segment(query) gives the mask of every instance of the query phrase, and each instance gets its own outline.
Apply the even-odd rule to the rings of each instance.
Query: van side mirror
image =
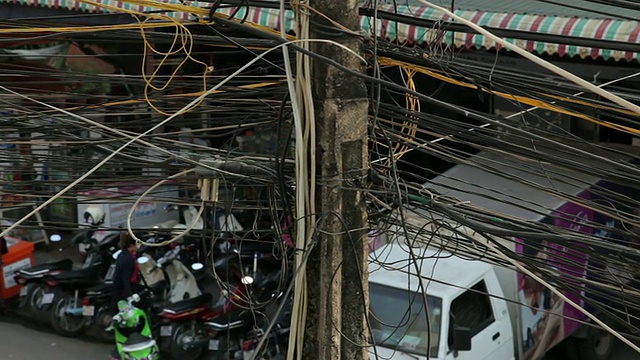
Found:
[[[450,348],[454,351],[467,351],[471,350],[471,329],[467,327],[454,326],[453,333],[453,343]]]

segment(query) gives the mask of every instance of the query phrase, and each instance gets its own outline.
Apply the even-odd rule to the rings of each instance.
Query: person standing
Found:
[[[117,258],[116,263],[112,286],[112,309],[117,312],[117,303],[121,300],[125,300],[139,289],[139,268],[136,259],[136,252],[138,247],[135,241],[128,232],[124,231],[120,233],[120,239],[119,244],[122,251]]]

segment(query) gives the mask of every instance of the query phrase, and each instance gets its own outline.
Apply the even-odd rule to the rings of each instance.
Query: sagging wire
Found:
[[[132,238],[136,242],[146,246],[155,247],[162,247],[173,243],[181,239],[189,233],[196,225],[200,220],[204,210],[206,198],[202,198],[200,206],[197,213],[190,224],[188,224],[186,229],[180,229],[180,233],[168,240],[160,242],[152,242],[154,243],[147,242],[137,237],[132,228],[132,218],[135,211],[138,206],[145,198],[148,194],[164,184],[177,178],[182,177],[190,173],[195,172],[195,169],[188,169],[170,176],[166,179],[159,181],[151,186],[136,198],[133,204],[129,209],[126,220],[126,229]]]
[[[619,105],[624,108],[629,109],[640,116],[640,107],[607,91],[604,91],[593,84],[576,76],[569,72],[543,60],[529,52],[497,36],[474,23],[457,15],[447,9],[425,0],[416,0],[427,6],[438,10],[446,14],[452,18],[468,26],[483,35],[502,45],[504,47],[511,50],[534,63],[543,67],[595,93]]]
[[[105,164],[128,146],[141,138],[159,128],[184,112],[184,110],[188,109],[216,90],[227,82],[232,78],[270,52],[285,46],[289,44],[290,42],[285,42],[261,54],[257,57],[251,60],[235,72],[214,86],[185,106],[180,110],[147,130],[131,139],[108,155],[90,170],[86,172],[47,200],[42,203],[29,213],[6,228],[0,233],[0,237],[4,236],[27,219],[33,216],[55,200],[81,182]],[[316,40],[304,40],[307,41],[316,41],[330,43],[349,51],[352,51],[342,45],[330,41]],[[8,92],[12,92],[4,86],[0,86],[0,89]],[[290,43],[299,42],[295,40]]]

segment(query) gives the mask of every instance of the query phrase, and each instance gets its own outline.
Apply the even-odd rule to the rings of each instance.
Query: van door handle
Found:
[[[495,333],[492,337],[493,342],[494,341],[498,338],[499,338],[500,334],[500,332]]]

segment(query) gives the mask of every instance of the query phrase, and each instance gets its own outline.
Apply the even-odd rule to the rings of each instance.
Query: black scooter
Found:
[[[54,275],[58,275],[72,270],[74,262],[70,259],[64,259],[56,262],[42,264],[29,268],[17,271],[14,275],[16,282],[23,285],[20,295],[19,309],[23,309],[26,313],[35,319],[48,319],[49,312],[54,299],[52,295],[46,295],[49,293],[45,279],[50,276]],[[96,229],[91,228],[75,235],[65,249],[83,244],[89,246],[96,241],[92,238]],[[91,267],[96,260],[89,251],[83,261],[82,268]],[[101,243],[106,244],[111,244],[118,241],[111,236],[104,239]],[[53,243],[61,241],[60,235],[54,234],[50,239]],[[60,251],[65,250],[61,248]]]
[[[114,310],[112,307],[112,273],[109,273],[103,281],[87,289],[82,300],[82,314],[85,318],[85,322],[90,334],[94,336],[98,340],[109,343],[113,341],[113,333],[107,330],[112,321],[112,317]],[[141,274],[141,284],[145,289],[144,295],[141,307],[146,310],[149,316],[157,312],[149,311],[148,307],[152,304],[159,303],[164,300],[164,295],[168,290],[169,285],[164,281],[148,286],[143,276]],[[157,258],[161,258],[169,247],[152,247],[144,246],[137,250],[138,255],[145,254],[153,254],[152,257]],[[142,236],[146,242],[159,242],[163,240],[154,235]],[[119,252],[116,252],[113,257],[116,259]]]
[[[81,300],[86,290],[102,280],[111,278],[115,269],[115,263],[113,257],[114,252],[118,248],[119,234],[115,233],[107,236],[98,243],[94,241],[89,241],[86,258],[82,269],[55,274],[45,275],[43,279],[46,289],[42,302],[44,304],[51,304],[49,319],[52,326],[58,333],[67,336],[76,336],[84,330],[85,322],[82,312]]]

